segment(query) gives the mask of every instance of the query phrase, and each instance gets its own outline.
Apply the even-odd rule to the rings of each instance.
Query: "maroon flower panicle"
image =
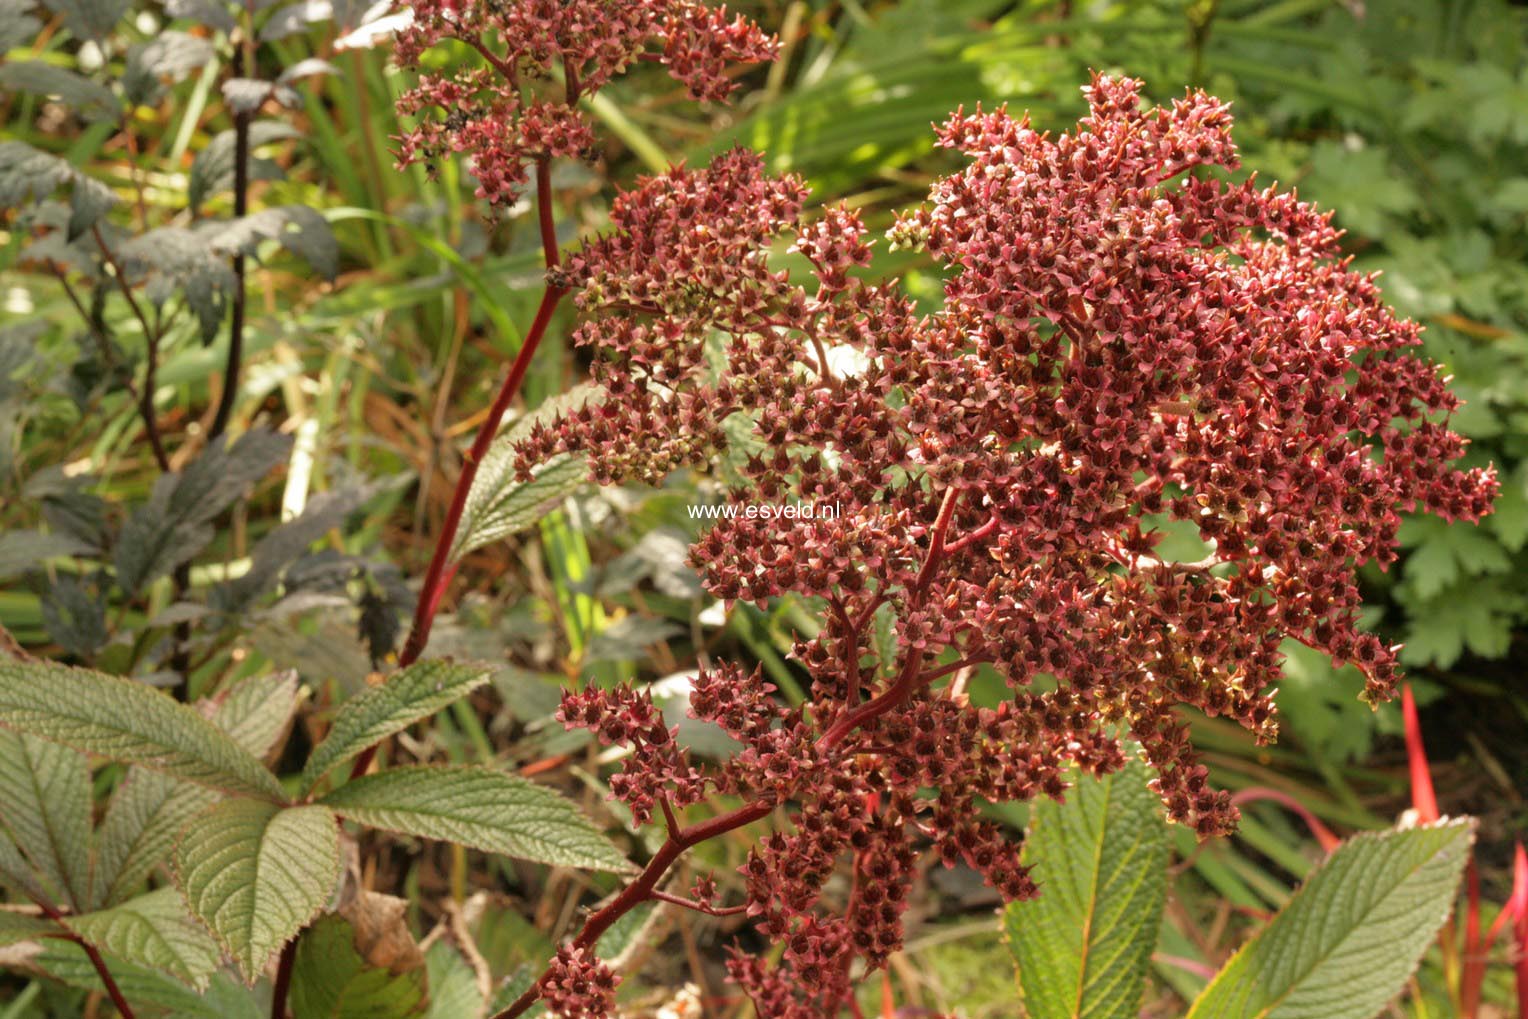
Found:
[[[714,597],[761,602],[790,592],[818,601],[825,625],[793,650],[812,680],[807,706],[786,710],[758,675],[721,665],[696,679],[691,713],[729,731],[743,746],[724,766],[699,774],[641,693],[589,690],[565,699],[563,717],[633,749],[614,789],[641,819],[719,792],[759,808],[727,815],[751,821],[778,807],[792,823],[759,843],[743,868],[748,911],[784,951],[785,975],[739,955],[731,971],[769,1017],[835,1016],[857,961],[877,967],[896,947],[919,852],[971,866],[1008,900],[1036,891],[1005,831],[980,817],[979,803],[1061,795],[1068,762],[1102,775],[1122,766],[1125,734],[1143,747],[1170,815],[1205,836],[1230,830],[1237,815],[1225,794],[1210,787],[1176,711],[1180,704],[1233,718],[1263,740],[1272,739],[1281,642],[1291,637],[1364,670],[1370,700],[1388,696],[1396,680],[1395,651],[1357,628],[1356,564],[1391,561],[1402,509],[1472,520],[1487,511],[1496,484],[1490,471],[1453,471],[1465,442],[1445,426],[1455,403],[1433,365],[1410,355],[1418,330],[1383,305],[1372,278],[1351,271],[1328,219],[1288,194],[1212,172],[1236,166],[1227,107],[1199,92],[1164,108],[1141,109],[1138,82],[1095,77],[1080,130],[1052,138],[1001,111],[954,116],[940,134],[969,164],[935,185],[929,206],[900,219],[892,239],[921,245],[950,271],[943,310],[920,316],[894,285],[869,285],[854,273],[871,259],[858,215],[839,207],[803,224],[801,180],[772,176],[746,151],[646,180],[616,202],[614,233],[584,247],[565,267],[586,319],[575,338],[601,354],[594,373],[608,395],[535,430],[520,450],[522,472],[554,452],[584,450],[599,481],[657,480],[681,465],[702,466],[741,434],[745,497],[839,503],[837,520],[719,520],[692,548],[692,560]],[[985,663],[1007,680],[1012,696],[993,708],[969,703],[961,676]],[[1207,550],[1192,563],[1160,555],[1161,523],[1192,524]],[[790,244],[814,269],[805,284],[774,268],[770,253]]]
[[[430,166],[453,155],[467,155],[478,182],[478,196],[497,206],[512,205],[527,181],[527,164],[540,158],[582,156],[594,147],[593,128],[577,104],[644,57],[656,60],[697,99],[723,100],[733,89],[729,66],[772,60],[777,44],[751,22],[696,0],[416,0],[413,23],[398,36],[398,57],[405,66],[418,67],[422,53],[446,40],[459,40],[479,51],[489,66],[453,74],[425,73],[397,105],[404,115],[424,114],[415,128],[400,137],[399,165],[423,162]],[[544,82],[557,73],[564,83],[547,94]]]

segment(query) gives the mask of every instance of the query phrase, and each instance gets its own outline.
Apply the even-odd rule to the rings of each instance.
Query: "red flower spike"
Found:
[[[1402,686],[1402,707],[1413,804],[1419,823],[1430,823],[1438,820],[1440,816],[1430,769],[1423,742],[1417,708],[1409,683]]]
[[[1122,731],[1144,750],[1169,816],[1208,838],[1235,826],[1236,802],[1210,783],[1177,707],[1231,717],[1261,740],[1273,739],[1281,641],[1291,637],[1364,671],[1368,700],[1390,697],[1398,680],[1394,650],[1358,628],[1357,563],[1393,561],[1400,512],[1419,509],[1470,520],[1487,511],[1496,486],[1491,472],[1453,470],[1465,441],[1438,423],[1455,405],[1434,365],[1412,356],[1418,328],[1386,308],[1371,278],[1351,271],[1327,217],[1275,188],[1225,182],[1236,160],[1226,105],[1197,91],[1162,109],[1141,108],[1138,82],[1098,77],[1087,90],[1091,113],[1074,133],[1044,136],[1002,110],[954,116],[939,137],[969,159],[891,232],[895,243],[923,245],[947,271],[944,309],[922,315],[895,283],[867,284],[856,271],[870,257],[858,213],[841,207],[807,216],[805,184],[742,150],[643,180],[613,203],[611,232],[569,254],[558,273],[585,315],[574,340],[591,351],[600,396],[533,429],[517,451],[522,477],[553,453],[583,452],[598,482],[661,481],[679,467],[704,468],[736,441],[737,499],[836,504],[834,519],[721,518],[692,546],[690,559],[712,597],[761,603],[789,594],[823,607],[823,628],[791,652],[810,680],[806,704],[788,709],[758,673],[719,663],[694,679],[689,710],[739,741],[728,761],[705,769],[689,759],[644,693],[627,688],[567,693],[561,717],[629,750],[610,787],[642,823],[719,794],[744,805],[685,828],[681,819],[621,907],[638,901],[688,845],[774,813],[785,820],[746,856],[743,909],[780,949],[780,966],[734,954],[728,970],[766,1019],[819,1019],[840,1013],[854,977],[897,952],[920,855],[976,871],[1008,901],[1038,893],[1009,831],[982,818],[978,804],[1063,795],[1070,765],[1101,776],[1123,767]],[[976,663],[992,667],[1010,688],[996,708],[946,695],[951,676]],[[1161,558],[1155,521],[1165,516],[1195,525],[1208,553],[1193,563]],[[1437,816],[1419,738],[1409,738],[1419,803],[1425,821]],[[804,256],[810,271],[794,280],[776,262],[787,249]],[[606,906],[579,935],[588,946],[617,914]],[[705,57],[673,53],[674,67],[705,68]],[[877,639],[877,620],[889,610],[895,641]]]

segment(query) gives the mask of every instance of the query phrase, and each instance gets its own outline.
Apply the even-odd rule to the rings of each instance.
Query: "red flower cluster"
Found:
[[[1237,813],[1209,784],[1175,709],[1186,704],[1272,739],[1280,641],[1292,637],[1365,671],[1370,699],[1388,696],[1395,682],[1394,650],[1358,628],[1354,564],[1393,559],[1398,511],[1419,507],[1457,519],[1486,513],[1496,485],[1490,472],[1451,470],[1465,443],[1444,422],[1454,403],[1433,365],[1410,356],[1418,328],[1387,310],[1370,278],[1349,270],[1327,218],[1288,194],[1226,179],[1236,160],[1226,106],[1199,92],[1164,108],[1142,109],[1136,81],[1099,78],[1086,90],[1092,110],[1077,132],[1050,138],[1003,111],[954,116],[940,138],[970,160],[893,229],[893,241],[921,245],[950,270],[943,310],[921,316],[893,284],[867,284],[856,273],[872,255],[858,215],[841,207],[802,223],[803,183],[766,174],[758,157],[736,150],[704,169],[674,169],[618,199],[614,233],[588,245],[559,272],[587,315],[576,339],[600,352],[595,374],[607,395],[534,432],[520,449],[522,472],[557,451],[584,450],[598,480],[659,479],[679,466],[704,466],[732,441],[750,487],[737,496],[840,504],[834,520],[721,519],[691,550],[713,596],[759,602],[790,592],[820,604],[825,626],[794,653],[812,679],[808,705],[786,710],[759,676],[723,665],[696,679],[690,711],[727,729],[744,747],[720,769],[699,771],[643,695],[627,689],[569,694],[562,717],[633,749],[613,789],[644,820],[661,804],[671,835],[657,872],[695,841],[783,808],[793,824],[763,840],[743,867],[748,911],[784,949],[783,971],[739,955],[731,972],[771,1019],[835,1016],[857,962],[877,967],[896,947],[919,852],[973,867],[1008,900],[1035,892],[1005,831],[980,817],[979,803],[1062,795],[1068,763],[1102,774],[1122,766],[1126,736],[1142,746],[1170,815],[1205,836],[1229,830]],[[744,808],[686,830],[673,812],[714,793],[742,798]],[[1205,544],[1202,558],[1176,562],[1157,550],[1169,521],[1191,525]],[[1004,677],[1011,696],[992,707],[971,703],[964,681],[980,665]],[[774,267],[770,254],[787,242],[814,267],[806,285]]]
[[[552,1013],[562,1019],[604,1019],[612,1013],[616,988],[621,979],[591,953],[582,948],[565,946],[558,950],[547,971],[538,982],[540,993]]]
[[[398,104],[403,114],[431,113],[400,139],[400,166],[423,161],[431,166],[451,154],[467,154],[478,182],[478,196],[497,206],[512,204],[527,180],[526,164],[537,159],[583,156],[595,143],[590,124],[577,104],[641,59],[657,60],[698,99],[722,100],[732,91],[729,65],[772,60],[776,44],[753,23],[696,0],[420,0],[412,5],[414,21],[398,38],[398,56],[406,66],[418,66],[422,53],[445,40],[459,40],[477,50],[488,66],[448,75],[429,73]],[[545,80],[560,74],[563,84],[547,95]]]

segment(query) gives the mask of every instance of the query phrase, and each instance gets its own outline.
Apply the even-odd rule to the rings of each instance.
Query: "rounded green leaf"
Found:
[[[339,877],[341,862],[336,818],[328,808],[313,805],[285,808],[258,800],[234,799],[220,803],[193,821],[186,829],[175,851],[175,879],[191,910],[235,960],[247,981],[252,982],[263,970],[270,958],[328,903]]]
[[[1449,915],[1473,837],[1472,821],[1448,820],[1429,826],[1357,835],[1334,850],[1278,915],[1228,962],[1193,1005],[1187,1019],[1372,1019],[1402,990],[1430,941]]]
[[[415,766],[393,769],[354,780],[324,796],[322,802],[344,817],[366,826],[455,843],[472,848],[548,864],[620,871],[631,869],[625,858],[573,804],[553,790],[516,776],[484,767]]]
[[[1145,766],[1132,759],[1123,771],[1100,779],[1081,776],[1061,804],[1049,799],[1036,802],[1023,851],[1042,890],[1038,899],[1010,904],[1005,911],[1004,927],[1019,970],[1019,989],[1029,1015],[1053,1019],[1133,1019],[1138,1015],[1165,898],[1169,843],[1161,802],[1148,786]]]

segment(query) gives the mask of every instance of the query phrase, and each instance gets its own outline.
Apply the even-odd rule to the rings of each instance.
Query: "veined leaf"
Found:
[[[166,887],[132,899],[109,909],[68,917],[63,924],[93,946],[128,962],[164,972],[200,989],[204,989],[222,957],[217,944],[189,914],[180,893],[174,888]]]
[[[61,890],[44,885],[36,870],[22,854],[2,823],[0,823],[0,886],[9,886],[33,898],[48,901],[60,901],[62,897]]]
[[[175,850],[175,881],[193,912],[234,958],[247,982],[253,983],[272,956],[327,904],[341,872],[338,831],[333,812],[322,806],[282,807],[258,800],[232,799],[216,805],[188,826]]]
[[[418,662],[387,677],[381,685],[367,690],[345,702],[337,711],[327,738],[313,751],[302,773],[302,789],[309,792],[330,768],[359,754],[368,747],[420,720],[425,719],[488,681],[492,671],[488,666],[459,664],[443,661]]]
[[[151,871],[170,855],[178,836],[188,823],[216,802],[217,792],[139,767],[131,768],[112,796],[104,819],[97,830],[98,850],[93,903],[96,907],[120,902],[139,890]]]
[[[419,766],[398,768],[358,778],[329,793],[322,801],[344,817],[370,827],[457,843],[471,848],[549,864],[617,871],[630,870],[627,860],[572,803],[554,791],[514,775],[484,767]]]
[[[597,389],[587,383],[543,403],[494,440],[478,469],[465,503],[462,522],[450,552],[453,560],[473,550],[509,536],[532,525],[571,494],[588,479],[587,461],[581,456],[561,455],[538,467],[532,480],[523,483],[515,477],[515,446],[529,434],[533,426],[588,404]]]
[[[347,918],[335,913],[322,917],[301,936],[294,964],[290,1000],[294,1019],[399,1019],[420,1014],[426,1005],[428,973],[416,948],[411,963],[389,966],[370,962],[358,944],[358,933]]]
[[[126,998],[134,1005],[155,1006],[181,1014],[212,1017],[208,1016],[196,991],[177,980],[158,971],[107,955],[106,959],[110,973]],[[102,993],[104,987],[96,970],[81,946],[73,941],[45,940],[43,951],[29,958],[26,963],[66,985]]]
[[[227,733],[242,747],[258,758],[265,759],[277,749],[283,741],[299,702],[298,675],[293,669],[247,678],[203,703],[213,722]]]
[[[1446,820],[1429,826],[1356,835],[1333,851],[1277,916],[1230,960],[1192,1006],[1187,1019],[1372,1019],[1405,985],[1434,934],[1448,916],[1473,837],[1472,820]]]
[[[58,98],[85,120],[117,120],[121,115],[121,103],[108,87],[67,69],[39,61],[9,61],[0,68],[0,84],[13,91],[26,92]]]
[[[50,884],[61,891],[69,905],[80,908],[88,902],[90,877],[91,819],[92,809],[90,775],[86,758],[73,750],[21,733],[0,730],[0,828],[7,830],[23,854]]]
[[[1133,1019],[1138,1015],[1166,892],[1168,837],[1160,799],[1149,790],[1145,767],[1133,758],[1123,771],[1098,780],[1082,775],[1061,804],[1048,799],[1035,803],[1023,855],[1033,863],[1042,894],[1035,900],[1009,904],[1003,923],[1018,967],[1020,993],[1029,1014],[1047,1019]]]
[[[62,16],[69,31],[82,40],[103,40],[122,18],[129,6],[128,0],[47,0],[46,7]]]
[[[59,927],[50,920],[0,908],[0,948],[25,941],[38,940],[50,934],[59,934]]]
[[[0,726],[16,729],[78,750],[145,767],[217,789],[281,799],[285,796],[278,780],[234,740],[193,709],[156,690],[130,680],[52,663],[0,661]]]

